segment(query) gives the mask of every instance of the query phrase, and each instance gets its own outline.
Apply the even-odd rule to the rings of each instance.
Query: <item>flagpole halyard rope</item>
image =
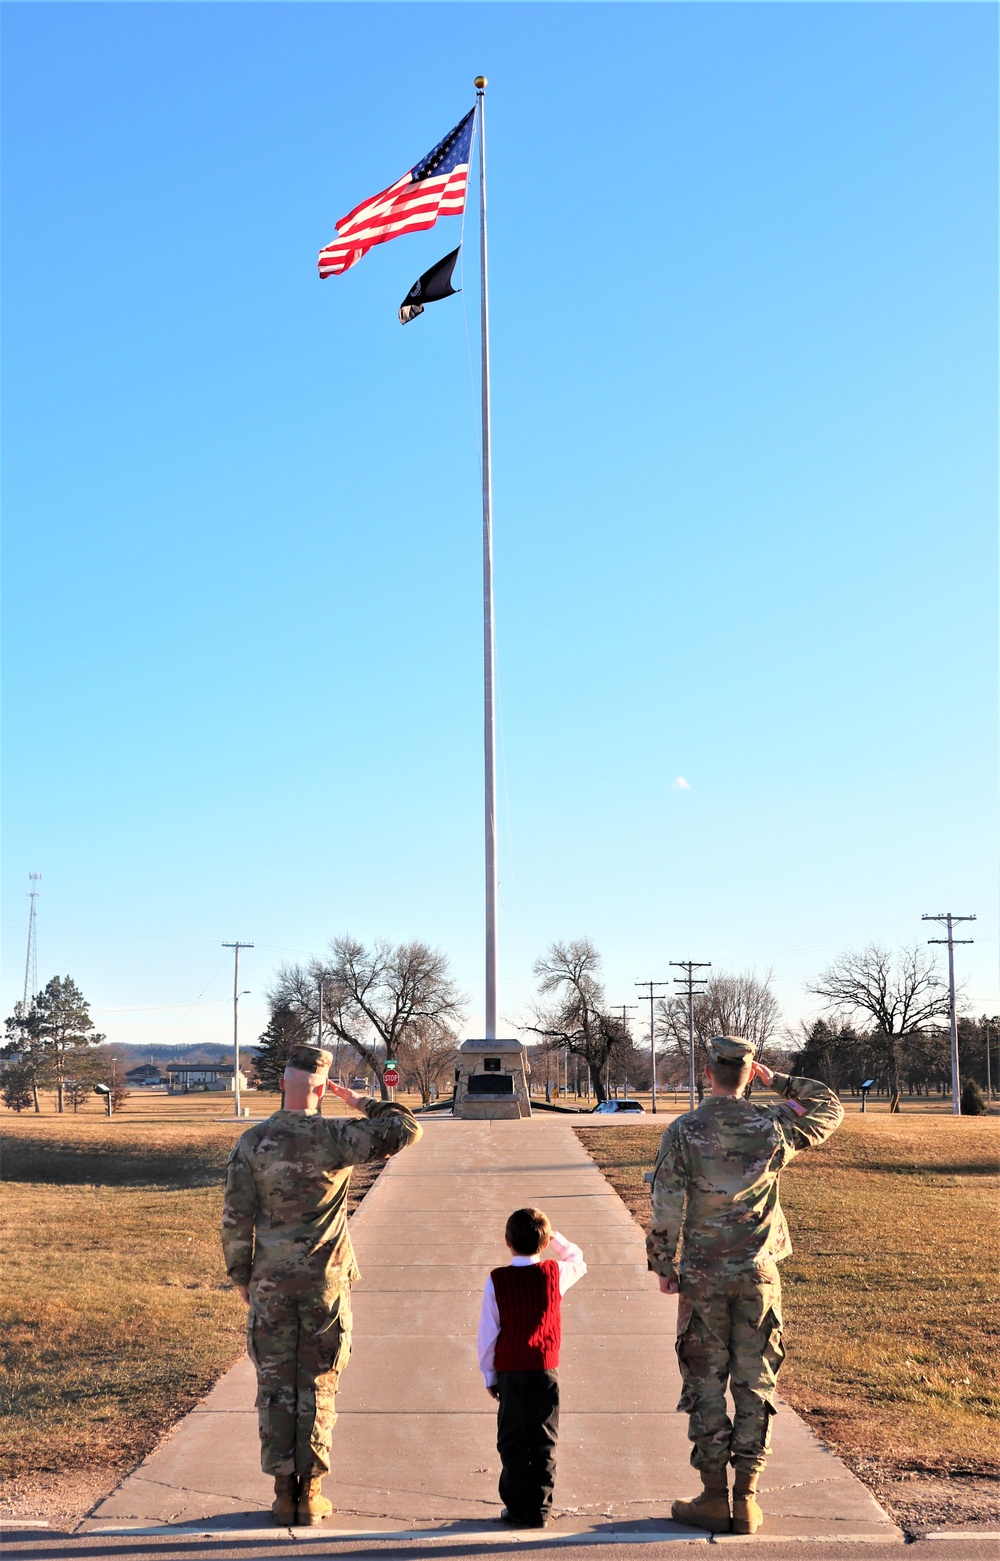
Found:
[[[464,269],[464,232],[467,209],[467,202],[462,211],[460,247],[461,281],[461,294],[466,343],[470,390],[470,404],[472,412],[476,458],[482,483],[482,451],[479,430],[476,426],[476,418],[477,406],[471,350],[471,338],[467,311]],[[474,122],[472,143],[470,147],[470,168],[476,147],[476,139],[477,123]]]

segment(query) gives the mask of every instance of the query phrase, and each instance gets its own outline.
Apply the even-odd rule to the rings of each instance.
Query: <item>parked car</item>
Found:
[[[594,1109],[594,1113],[607,1114],[627,1113],[632,1114],[644,1114],[644,1108],[638,1100],[630,1099],[615,1100],[610,1099],[598,1104]]]

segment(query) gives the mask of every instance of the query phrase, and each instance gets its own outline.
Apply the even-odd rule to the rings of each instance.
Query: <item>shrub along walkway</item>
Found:
[[[478,1373],[474,1337],[486,1271],[507,1259],[501,1236],[510,1209],[537,1203],[584,1250],[590,1272],[565,1298],[561,1380],[563,1409],[552,1539],[581,1535],[607,1540],[696,1537],[670,1523],[670,1499],[695,1491],[684,1418],[674,1411],[680,1389],[673,1349],[676,1302],[660,1294],[654,1277],[646,1272],[642,1235],[625,1206],[579,1144],[568,1121],[540,1115],[521,1123],[467,1123],[430,1117],[421,1143],[389,1164],[351,1223],[363,1277],[355,1289],[354,1355],[342,1383],[328,1492],[338,1510],[323,1532],[344,1535],[498,1534],[495,1410]],[[259,1471],[252,1368],[247,1360],[234,1367],[86,1523],[88,1531],[164,1525],[259,1529],[267,1523],[271,1488]],[[767,1537],[890,1540],[898,1534],[870,1494],[786,1407],[775,1421],[774,1452],[762,1484]]]

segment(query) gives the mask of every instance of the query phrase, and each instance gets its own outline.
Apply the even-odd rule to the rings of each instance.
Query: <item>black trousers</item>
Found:
[[[556,1371],[497,1372],[499,1399],[497,1427],[497,1446],[502,1466],[499,1485],[500,1499],[514,1519],[527,1521],[546,1516],[552,1505],[559,1417],[559,1389]]]

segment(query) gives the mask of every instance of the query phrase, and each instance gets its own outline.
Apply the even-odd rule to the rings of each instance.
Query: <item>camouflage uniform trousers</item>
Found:
[[[739,1470],[750,1472],[763,1470],[769,1450],[776,1380],[785,1353],[782,1342],[781,1285],[776,1265],[735,1274],[694,1273],[683,1276],[680,1285],[676,1349],[683,1386],[677,1410],[688,1413],[693,1466],[701,1470],[721,1470],[730,1462]],[[734,1420],[728,1418],[726,1396],[727,1377],[734,1404]]]
[[[349,1283],[301,1294],[265,1283],[252,1285],[247,1340],[248,1352],[256,1367],[258,1390],[256,1399],[263,1471],[270,1475],[320,1476],[329,1472],[331,1439],[336,1420],[335,1399],[339,1376],[350,1357],[352,1321]]]

